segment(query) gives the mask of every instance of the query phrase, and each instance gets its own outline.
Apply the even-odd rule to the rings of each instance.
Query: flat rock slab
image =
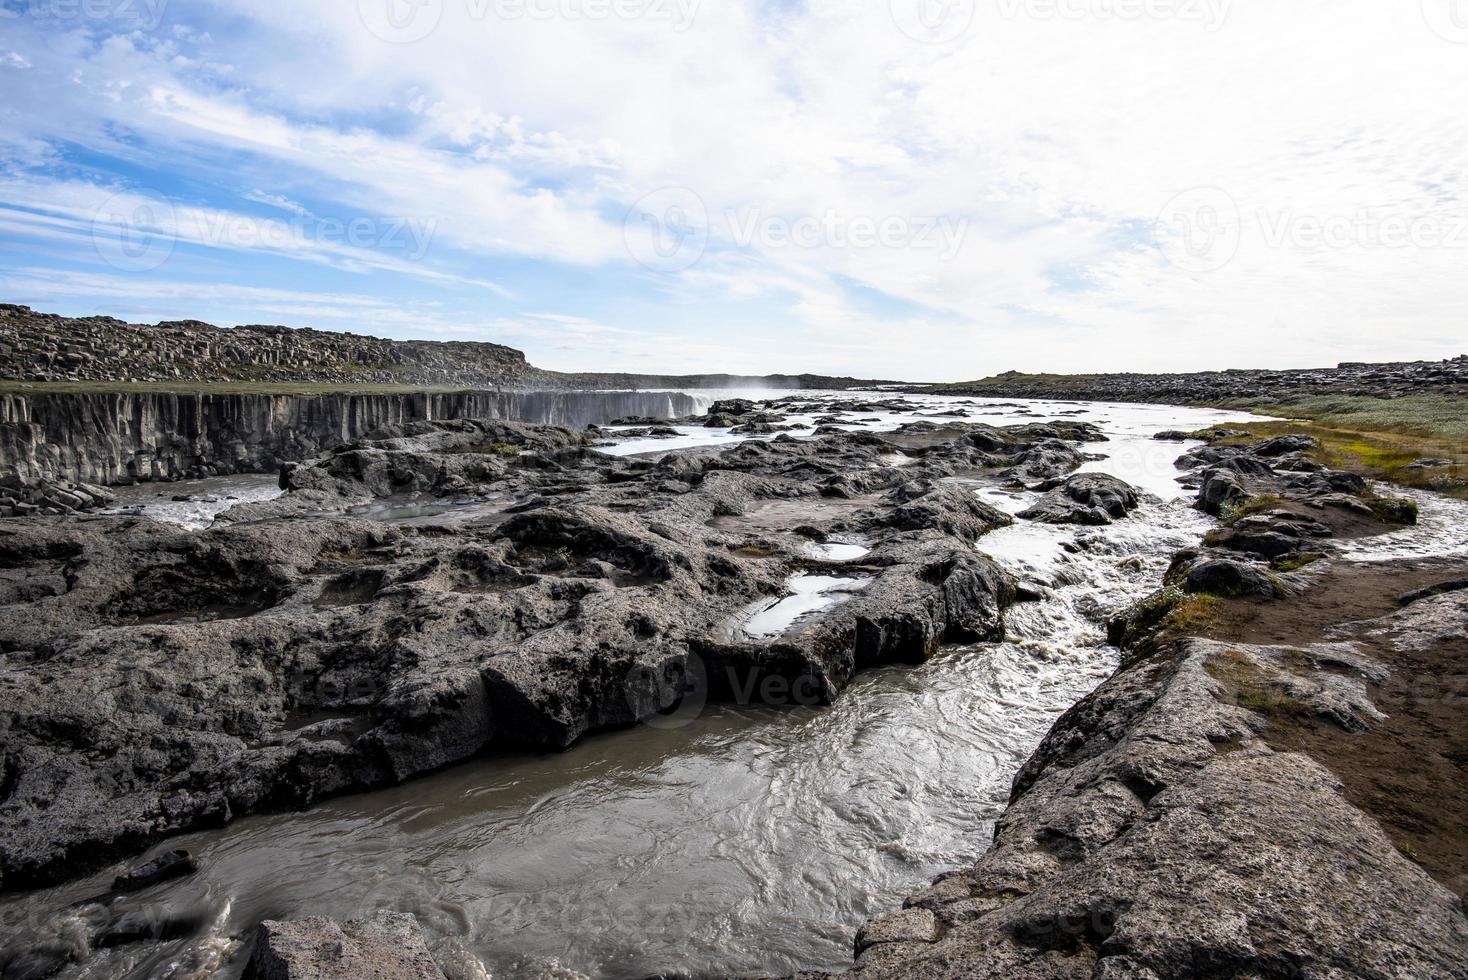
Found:
[[[253,980],[444,980],[444,975],[430,955],[418,925],[411,915],[381,910],[368,919],[352,920],[339,924],[325,917],[312,917],[296,921],[264,921],[259,928],[256,950],[245,975]]]

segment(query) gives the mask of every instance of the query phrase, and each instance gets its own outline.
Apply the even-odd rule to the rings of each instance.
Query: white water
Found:
[[[282,494],[277,475],[250,474],[163,483],[142,483],[134,486],[112,488],[117,497],[116,505],[100,512],[106,514],[123,514],[140,516],[192,530],[202,530],[210,527],[221,513],[237,505],[274,499]],[[180,495],[186,500],[173,500]]]

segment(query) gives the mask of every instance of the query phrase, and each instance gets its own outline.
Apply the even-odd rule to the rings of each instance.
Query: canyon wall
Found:
[[[269,472],[285,461],[303,460],[383,426],[436,419],[491,418],[562,425],[576,429],[630,415],[666,418],[700,413],[706,402],[688,394],[662,392],[468,391],[447,393],[302,395],[170,393],[0,394],[0,475],[25,481],[62,480],[109,485],[121,483],[248,472]]]

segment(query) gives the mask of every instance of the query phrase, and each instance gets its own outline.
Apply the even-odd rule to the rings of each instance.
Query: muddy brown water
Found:
[[[225,828],[170,838],[145,854],[70,885],[0,899],[0,933],[77,944],[79,919],[126,913],[162,924],[172,915],[203,923],[180,938],[91,950],[78,945],[63,978],[233,978],[241,974],[255,925],[264,918],[322,914],[343,919],[384,907],[414,913],[453,976],[635,978],[664,972],[688,975],[773,974],[850,965],[854,930],[942,872],[972,862],[987,846],[1017,770],[1057,717],[1115,669],[1115,652],[1104,646],[1104,615],[1154,588],[1173,550],[1196,539],[1210,523],[1180,500],[1170,465],[1184,447],[1148,442],[1151,431],[1214,424],[1221,413],[1149,406],[1097,406],[1117,440],[1093,447],[1111,455],[1094,465],[1174,498],[1147,502],[1137,517],[1100,530],[1021,524],[987,535],[978,545],[1028,581],[1045,584],[1045,599],[1011,609],[1006,642],[946,648],[924,666],[875,670],[857,678],[832,708],[720,706],[589,739],[560,756],[491,756],[388,790],[327,801],[304,812],[245,818]],[[105,911],[92,902],[119,869],[180,846],[196,853],[202,869],[194,876],[121,898]],[[1028,495],[985,491],[996,505],[1020,510]]]

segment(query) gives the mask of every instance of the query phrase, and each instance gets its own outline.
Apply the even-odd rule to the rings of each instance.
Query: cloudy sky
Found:
[[[1005,371],[1311,366],[1349,360],[1451,356],[1468,347],[1468,0],[209,0],[0,0],[0,299],[65,313],[315,326],[399,337],[496,340],[525,349],[535,364],[564,370],[799,371],[951,381]]]

